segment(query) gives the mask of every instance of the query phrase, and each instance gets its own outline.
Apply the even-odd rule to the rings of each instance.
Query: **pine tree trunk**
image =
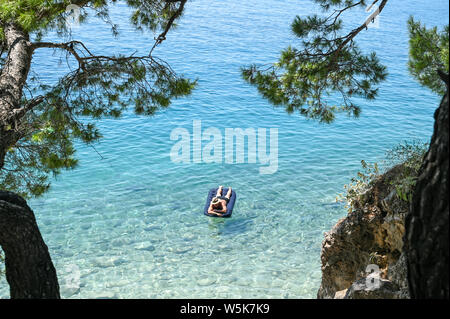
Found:
[[[32,44],[29,40],[29,35],[14,24],[8,23],[3,26],[4,30],[5,40],[8,50],[8,54],[0,74],[0,170],[4,165],[4,161],[7,150],[17,142],[21,136],[19,121],[22,116],[21,107],[23,88],[27,79],[31,64],[33,52]]]
[[[435,114],[435,120],[434,131],[429,149],[424,159],[414,192],[409,214],[406,219],[405,247],[407,254],[408,277],[411,298],[449,298],[449,212],[448,199],[449,181],[448,177],[449,161],[449,104],[447,92]]]
[[[41,235],[32,210],[28,206],[25,200],[19,196],[11,192],[0,191],[0,244],[5,254],[6,278],[10,286],[10,295],[12,299],[23,298],[60,298],[59,287],[56,271],[54,267],[46,245]]]

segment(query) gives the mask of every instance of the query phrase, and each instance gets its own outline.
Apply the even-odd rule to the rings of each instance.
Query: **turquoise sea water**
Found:
[[[419,86],[408,74],[406,65],[408,53],[406,19],[412,14],[428,25],[442,25],[448,21],[448,1],[390,1],[381,15],[379,26],[362,33],[357,40],[365,51],[375,50],[389,71],[389,78],[380,88],[380,95],[375,102],[360,101],[364,111],[359,119],[340,117],[333,125],[322,125],[272,107],[241,79],[239,67],[252,63],[274,63],[281,49],[296,42],[288,29],[295,14],[308,15],[318,8],[310,1],[238,0],[218,1],[195,0],[189,2],[179,26],[157,50],[157,55],[168,61],[177,72],[200,81],[192,96],[175,101],[171,107],[151,118],[127,114],[120,120],[102,120],[98,124],[105,137],[94,149],[83,145],[78,146],[80,165],[76,170],[62,173],[53,183],[51,191],[42,198],[30,201],[58,272],[63,298],[314,298],[320,283],[320,247],[323,236],[346,212],[343,206],[335,203],[335,198],[358,170],[362,159],[370,162],[382,160],[385,150],[405,140],[430,138],[433,125],[433,113],[440,100],[426,89]],[[278,128],[278,171],[271,175],[259,175],[260,164],[175,163],[170,160],[170,151],[175,142],[170,140],[171,131],[180,126],[192,132],[193,120],[201,120],[203,128],[216,127],[224,134],[225,128]],[[112,11],[113,20],[120,25],[121,36],[114,42],[107,26],[94,21],[75,30],[74,38],[84,41],[98,52],[145,52],[153,43],[153,34],[136,32],[129,26],[126,6],[118,4]],[[233,187],[239,196],[231,219],[216,219],[205,217],[202,212],[207,191],[220,184]],[[51,51],[42,51],[36,58],[35,70],[50,82],[59,74],[58,59]],[[67,287],[69,269],[80,269],[80,289]],[[0,297],[9,297],[6,280],[0,281]],[[349,17],[355,25],[363,21],[366,13]]]

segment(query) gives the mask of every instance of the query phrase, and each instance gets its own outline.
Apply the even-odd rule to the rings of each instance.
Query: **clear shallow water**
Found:
[[[363,112],[358,120],[343,117],[331,125],[321,125],[272,107],[241,79],[239,69],[243,64],[274,62],[281,50],[294,41],[288,29],[295,14],[308,15],[315,8],[310,1],[227,1],[226,5],[218,1],[191,1],[179,26],[158,49],[158,55],[170,62],[176,71],[199,80],[199,86],[192,96],[177,101],[167,110],[151,118],[128,114],[121,120],[103,120],[98,123],[105,137],[96,147],[103,159],[90,147],[79,145],[80,167],[71,172],[65,172],[54,181],[52,189],[45,197],[30,201],[58,272],[63,298],[314,298],[320,283],[320,247],[324,232],[346,213],[343,207],[335,203],[335,197],[360,167],[361,158],[370,162],[381,160],[386,149],[404,140],[429,139],[432,133],[433,115],[439,99],[417,84],[408,74],[406,65],[408,50],[406,20],[411,13],[429,25],[443,25],[448,19],[447,1],[391,1],[383,12],[379,29],[371,29],[359,36],[358,41],[364,50],[375,50],[389,69],[389,79],[381,86],[379,98],[374,102],[361,101]],[[216,127],[224,134],[225,128],[278,128],[279,169],[274,175],[259,175],[260,164],[178,164],[171,162],[169,153],[175,142],[170,140],[170,132],[177,127],[184,127],[192,133],[192,120],[201,120],[203,128]],[[117,42],[112,41],[107,26],[93,23],[80,28],[75,38],[83,40],[99,52],[144,52],[153,42],[153,35],[134,32],[127,23],[124,6],[118,6],[112,13],[122,32]],[[220,184],[231,185],[237,191],[238,199],[231,219],[209,219],[201,213],[208,189]],[[35,59],[46,58],[34,69],[51,81],[62,71],[55,67],[57,59],[47,50]],[[79,290],[66,287],[67,266],[76,265],[81,273]],[[0,297],[9,297],[5,279],[0,282]],[[361,15],[352,19],[358,24],[365,16]]]

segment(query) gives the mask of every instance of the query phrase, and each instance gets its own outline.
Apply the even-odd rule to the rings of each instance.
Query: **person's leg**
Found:
[[[222,192],[223,186],[219,186],[219,188],[218,188],[216,196],[222,196]]]
[[[231,198],[232,193],[232,189],[230,186],[225,197],[229,199]]]

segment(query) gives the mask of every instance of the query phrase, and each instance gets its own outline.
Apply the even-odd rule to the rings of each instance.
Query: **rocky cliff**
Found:
[[[447,91],[435,113],[435,124],[430,146],[424,157],[420,168],[415,173],[416,181],[410,204],[406,201],[399,198],[394,181],[403,172],[403,165],[398,165],[376,179],[370,188],[362,194],[358,193],[357,200],[352,201],[352,210],[346,217],[338,221],[331,231],[325,234],[321,252],[322,272],[322,280],[317,298],[444,298],[449,299],[449,207],[448,194],[449,180],[448,176],[449,160],[449,127],[448,74],[438,71],[439,75],[447,86]]]
[[[344,218],[338,221],[331,231],[325,234],[325,238],[322,244],[321,258],[322,268],[322,281],[318,294],[318,298],[409,298],[405,257],[403,250],[403,236],[405,232],[405,218],[408,211],[408,203],[398,198],[395,188],[391,182],[402,170],[402,166],[398,165],[388,171],[377,179],[370,189],[360,196],[358,201],[351,212]]]

